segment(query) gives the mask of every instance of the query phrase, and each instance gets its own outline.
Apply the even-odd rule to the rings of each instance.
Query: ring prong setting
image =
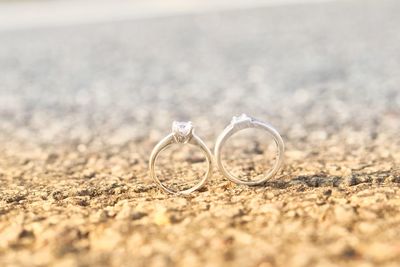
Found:
[[[248,123],[252,122],[253,120],[251,117],[243,113],[239,116],[233,116],[231,121],[231,125],[237,125],[241,124]]]
[[[172,131],[174,138],[177,143],[185,143],[189,142],[192,136],[193,130],[193,125],[191,121],[184,122],[178,121],[174,121],[172,124]]]

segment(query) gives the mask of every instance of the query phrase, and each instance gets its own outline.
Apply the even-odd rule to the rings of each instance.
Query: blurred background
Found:
[[[232,116],[244,112],[269,121],[288,135],[330,135],[345,127],[357,131],[367,128],[375,132],[397,130],[400,100],[399,91],[399,30],[397,1],[300,1],[141,1],[1,1],[0,12],[0,117],[1,136],[53,143],[68,140],[75,140],[87,143],[95,137],[110,143],[123,143],[134,138],[142,139],[170,128],[171,119],[190,119],[212,138],[227,124]]]

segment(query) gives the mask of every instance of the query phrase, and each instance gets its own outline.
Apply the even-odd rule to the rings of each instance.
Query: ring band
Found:
[[[244,114],[240,115],[242,116],[237,117],[233,117],[231,122],[223,131],[219,136],[217,140],[214,152],[217,163],[219,168],[225,177],[234,182],[238,184],[251,185],[259,185],[265,183],[268,179],[272,177],[278,172],[281,167],[283,162],[284,146],[283,140],[278,131],[268,124],[250,117]],[[248,128],[252,128],[261,129],[265,131],[270,134],[273,138],[276,144],[277,148],[277,158],[271,170],[267,173],[265,177],[255,181],[245,181],[238,178],[228,171],[222,163],[221,154],[221,149],[224,144],[230,136],[242,130]]]
[[[174,121],[172,125],[172,133],[167,136],[158,143],[154,148],[151,154],[149,162],[150,175],[157,185],[166,192],[173,194],[181,194],[186,195],[191,193],[199,189],[205,185],[212,173],[212,158],[211,153],[209,149],[201,139],[194,133],[194,129],[191,122],[180,122]],[[155,164],[158,157],[161,152],[173,144],[191,144],[199,147],[204,154],[208,164],[208,170],[199,183],[188,189],[180,191],[176,191],[166,186],[160,181],[155,172]]]

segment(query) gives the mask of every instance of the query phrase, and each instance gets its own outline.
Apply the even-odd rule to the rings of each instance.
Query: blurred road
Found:
[[[115,135],[118,142],[123,142],[136,135],[141,138],[148,136],[150,129],[155,131],[168,129],[172,118],[190,118],[206,131],[218,132],[233,114],[244,112],[269,119],[288,134],[293,127],[305,130],[310,125],[331,134],[344,127],[359,129],[368,127],[378,132],[381,126],[396,132],[398,124],[397,117],[400,103],[399,88],[399,28],[398,18],[399,4],[395,1],[351,1],[266,8],[154,19],[46,29],[14,31],[0,33],[0,127],[2,134],[50,142],[67,138],[87,141],[96,132],[109,138]]]
[[[4,266],[44,266],[51,264],[69,266],[120,266],[128,262],[136,266],[216,266],[304,266],[329,266],[333,264],[353,266],[395,266],[399,261],[400,233],[398,228],[400,209],[399,195],[400,169],[400,2],[396,0],[351,0],[201,12],[141,19],[30,29],[0,31],[0,179],[2,186],[0,212],[0,263]],[[283,134],[287,147],[285,169],[264,188],[239,187],[227,182],[216,170],[209,187],[188,199],[169,197],[157,190],[147,175],[147,159],[154,144],[169,131],[172,119],[191,119],[197,132],[212,147],[216,137],[233,116],[244,112],[270,122]],[[173,165],[182,168],[186,166],[177,161]]]

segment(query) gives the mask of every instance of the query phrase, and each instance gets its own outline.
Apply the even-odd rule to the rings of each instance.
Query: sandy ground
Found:
[[[214,13],[115,23],[0,33],[0,266],[400,266],[400,53],[400,6],[397,1],[347,1],[342,2]],[[156,142],[169,132],[172,119],[191,119],[198,133],[212,149],[216,138],[232,117],[243,112],[270,122],[282,133],[287,147],[285,165],[281,172],[264,186],[254,187],[239,186],[227,181],[216,169],[206,188],[187,197],[170,196],[160,191],[150,179],[147,171],[148,157]],[[260,175],[266,168],[265,157],[270,157],[267,139],[258,134],[251,142],[241,135],[224,151],[234,172]],[[191,183],[203,173],[205,163],[196,150],[177,148],[176,153],[167,153],[160,160],[160,171],[171,185]]]

